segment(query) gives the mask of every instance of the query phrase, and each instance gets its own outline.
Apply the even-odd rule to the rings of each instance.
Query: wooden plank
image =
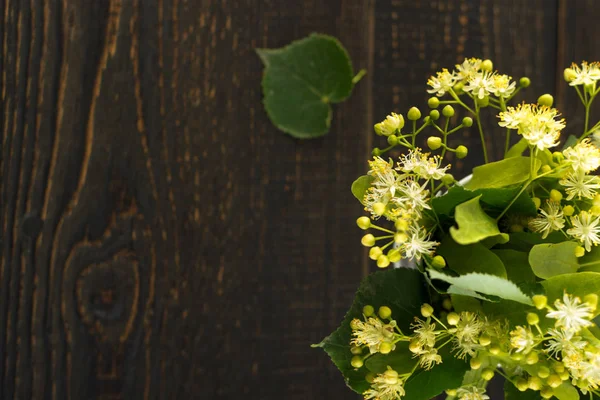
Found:
[[[427,109],[427,79],[436,71],[446,68],[450,69],[467,57],[491,58],[494,62],[495,68],[518,79],[522,76],[530,76],[533,85],[519,98],[534,102],[540,94],[554,90],[555,74],[556,24],[557,0],[520,1],[516,0],[485,1],[465,0],[418,1],[406,0],[377,1],[376,8],[374,91],[374,119],[382,119],[391,111],[406,113],[411,106],[418,106],[422,111]],[[458,177],[467,175],[474,166],[482,163],[483,159],[478,132],[476,125],[449,139],[452,146],[464,144],[472,151],[466,159],[453,161],[453,173]],[[488,145],[488,152],[495,160],[502,157],[504,145],[504,133],[497,125],[497,118],[491,113],[484,120],[484,129],[491,138]],[[428,134],[422,134],[423,145]]]
[[[260,80],[262,68],[254,47],[278,47],[314,31],[333,34],[346,44],[358,68],[369,67],[373,3],[346,0],[290,2],[148,0],[90,2],[86,0],[55,2],[3,0],[2,49],[1,247],[0,370],[2,398],[45,399],[103,399],[230,398],[244,394],[261,399],[347,397],[347,389],[325,355],[308,347],[337,327],[367,266],[354,219],[362,209],[349,193],[351,181],[362,172],[368,154],[371,126],[370,77],[365,78],[349,101],[336,108],[332,132],[324,138],[302,143],[282,134],[270,124],[261,105]]]

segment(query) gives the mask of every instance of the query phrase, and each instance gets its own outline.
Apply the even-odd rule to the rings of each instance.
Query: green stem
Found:
[[[355,85],[366,75],[367,71],[366,69],[361,69],[352,79],[352,84]]]
[[[507,128],[505,136],[506,136],[505,144],[504,157],[505,159],[510,147],[510,138],[511,130]],[[506,105],[503,97],[501,97],[500,100],[500,104],[502,111],[506,112]]]
[[[481,141],[484,159],[484,161],[486,164],[489,162],[487,152],[484,133],[483,130],[480,118],[479,107],[476,101],[475,100],[475,104],[476,110],[475,117],[479,132]]]
[[[528,181],[524,183],[522,187],[515,197],[513,198],[509,204],[496,219],[496,223],[497,222],[501,219],[514,203],[533,181],[534,180],[530,179]]]
[[[458,104],[459,104],[464,108],[473,114],[475,114],[475,112],[463,102],[459,99],[458,95],[455,93],[453,89],[450,89],[449,92],[451,96],[455,99]]]
[[[416,124],[416,120],[414,120],[413,123],[413,131],[412,140],[412,144],[413,148],[415,146],[416,136],[418,132],[417,133]]]

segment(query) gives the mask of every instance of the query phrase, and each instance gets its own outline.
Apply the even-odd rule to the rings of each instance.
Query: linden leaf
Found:
[[[484,239],[501,235],[498,242],[502,243],[506,243],[509,239],[508,235],[500,232],[496,221],[483,211],[479,202],[481,195],[456,206],[455,213],[455,217],[458,228],[450,227],[450,234],[456,243],[464,245],[476,243]]]
[[[510,300],[524,304],[529,305],[533,304],[530,298],[522,292],[520,288],[514,283],[506,279],[496,276],[478,273],[470,273],[455,277],[444,274],[432,269],[428,271],[431,279],[436,279],[444,281],[452,285],[448,291],[449,293],[462,294],[466,291],[470,291],[486,295],[490,295],[499,297],[503,299]],[[451,290],[454,285],[458,290]]]
[[[472,190],[486,188],[499,188],[509,186],[527,181],[530,177],[530,166],[531,161],[529,157],[512,157],[503,160],[486,164],[473,168],[473,178],[464,186],[468,189]],[[534,170],[536,171],[541,167],[541,163],[537,158],[534,162]]]
[[[363,203],[365,195],[367,191],[371,185],[375,177],[368,175],[363,175],[354,181],[351,187],[352,194],[362,203]]]
[[[541,278],[546,279],[559,275],[578,272],[579,264],[578,259],[575,254],[575,250],[578,246],[578,243],[568,241],[555,244],[540,244],[533,246],[528,256],[529,263],[535,275]]]
[[[308,37],[294,42],[280,49],[256,49],[257,53],[265,66],[262,84],[265,108],[272,123],[281,130],[297,138],[312,138],[324,135],[328,132],[332,117],[331,103],[341,102],[349,96],[360,74],[353,80],[353,70],[348,53],[336,38],[321,34],[313,34]]]

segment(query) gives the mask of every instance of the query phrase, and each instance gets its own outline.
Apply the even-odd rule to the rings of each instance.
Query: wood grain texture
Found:
[[[306,0],[293,2],[285,0],[0,0],[0,130],[0,398],[5,399],[338,399],[354,398],[323,352],[308,348],[338,326],[362,277],[376,269],[359,244],[361,233],[353,224],[362,209],[348,191],[353,178],[363,173],[372,144],[372,124],[393,110],[403,112],[413,105],[425,106],[425,83],[430,73],[474,55],[494,59],[497,69],[531,77],[533,83],[524,98],[532,102],[541,92],[554,91],[567,61],[600,58],[593,46],[593,19],[599,15],[592,1],[576,0],[578,7],[567,7],[566,0],[499,1],[465,0]],[[262,65],[253,50],[258,47],[279,47],[315,31],[336,35],[348,49],[356,67],[370,70],[348,101],[335,107],[331,133],[322,139],[300,142],[278,132],[270,123],[261,104]],[[475,130],[459,138],[473,150],[470,157],[454,165],[454,174],[465,175],[480,159]],[[559,91],[557,103],[570,110],[571,98]],[[499,158],[502,134],[489,148]]]

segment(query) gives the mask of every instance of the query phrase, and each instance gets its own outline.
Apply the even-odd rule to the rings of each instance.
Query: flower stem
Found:
[[[352,79],[352,84],[355,85],[366,75],[367,71],[366,69],[361,69]]]
[[[479,132],[481,141],[484,159],[485,164],[489,163],[486,146],[484,133],[483,130],[481,123],[480,116],[480,112],[479,106],[475,102],[476,110],[475,117]]]

